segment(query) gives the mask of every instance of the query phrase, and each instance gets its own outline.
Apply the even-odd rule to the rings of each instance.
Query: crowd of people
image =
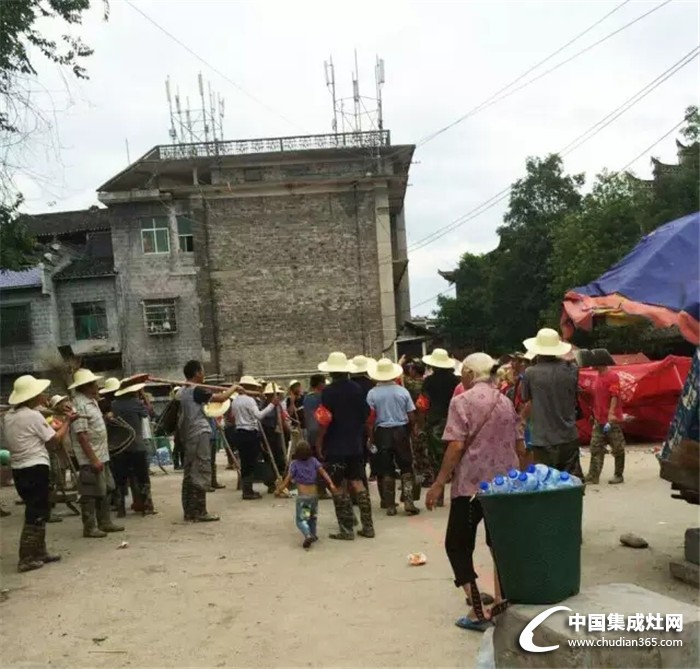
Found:
[[[482,351],[468,356],[461,363],[439,348],[417,360],[374,360],[360,355],[350,359],[343,352],[332,352],[309,380],[307,393],[296,379],[285,388],[246,375],[224,391],[207,388],[202,364],[192,359],[183,366],[185,381],[171,401],[172,432],[182,471],[183,519],[197,523],[220,520],[207,510],[207,494],[219,487],[215,472],[216,444],[222,438],[232,467],[239,460],[243,501],[259,500],[262,495],[254,489],[263,461],[268,464],[262,479],[270,494],[286,495],[290,486],[296,486],[295,521],[307,550],[318,540],[318,499],[331,492],[337,526],[328,536],[341,541],[376,537],[369,481],[376,478],[380,507],[389,516],[397,516],[397,491],[406,516],[416,516],[422,487],[428,488],[424,504],[429,511],[444,504],[445,487],[450,483],[451,501],[444,546],[458,587],[464,588],[471,610],[457,622],[463,628],[483,630],[489,621],[488,605],[499,606],[501,595],[496,571],[493,595],[480,593],[473,561],[477,528],[484,515],[477,495],[479,483],[513,468],[539,462],[582,477],[577,428],[578,365],[567,358],[572,349],[554,330],[544,329],[523,343],[527,352],[508,355],[497,361]],[[72,396],[46,397],[49,381],[26,376],[17,379],[3,426],[4,443],[9,447],[16,488],[25,505],[25,522],[20,539],[18,570],[29,571],[59,558],[47,553],[45,525],[50,515],[51,452],[61,447],[75,459],[84,537],[98,538],[124,529],[111,520],[112,507],[124,517],[126,496],[131,488],[133,510],[146,514],[154,513],[144,432],[153,411],[144,393],[145,379],[108,380],[100,390],[100,377],[80,368],[71,383]],[[594,390],[594,427],[588,483],[599,483],[606,443],[611,443],[616,469],[610,484],[623,482],[624,443],[619,383],[607,350],[591,351],[588,363],[600,371]],[[134,435],[128,447],[110,459],[106,425],[114,419],[127,424]],[[42,406],[54,409],[53,423],[41,415]]]

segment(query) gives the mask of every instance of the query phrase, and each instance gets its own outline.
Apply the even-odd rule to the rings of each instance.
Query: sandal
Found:
[[[474,620],[467,616],[463,616],[456,621],[455,624],[458,628],[474,631],[485,632],[492,623],[488,620],[485,619],[481,620]]]

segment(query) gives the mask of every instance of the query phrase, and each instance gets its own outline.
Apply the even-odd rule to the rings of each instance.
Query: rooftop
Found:
[[[74,211],[46,213],[34,215],[27,215],[23,217],[31,233],[38,237],[58,236],[78,232],[84,232],[110,229],[109,214],[107,209],[94,206],[87,209]]]
[[[112,276],[115,274],[113,258],[98,258],[86,256],[82,256],[75,259],[66,267],[55,274],[53,278],[56,280],[61,280],[93,278]]]
[[[37,266],[27,270],[15,272],[16,271],[0,271],[0,289],[13,289],[39,287],[42,285],[42,266]]]

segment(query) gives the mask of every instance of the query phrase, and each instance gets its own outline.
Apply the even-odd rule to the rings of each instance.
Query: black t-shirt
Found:
[[[212,392],[201,387],[197,386],[194,387],[193,396],[194,401],[199,404],[208,404],[210,401],[213,394]]]
[[[437,421],[446,420],[451,400],[455,389],[459,382],[459,378],[454,373],[454,369],[445,369],[435,368],[432,374],[423,381],[422,393],[427,396],[430,402],[430,406],[426,416],[429,421]]]
[[[332,413],[333,419],[327,430],[324,440],[324,450],[327,457],[362,455],[364,447],[363,439],[368,409],[362,390],[358,384],[348,379],[334,381],[323,390],[321,396],[321,403]]]
[[[366,405],[366,399],[369,392],[375,385],[375,384],[371,379],[364,375],[360,375],[356,376],[352,376],[351,379],[354,382],[359,386],[362,391],[364,400]],[[369,406],[367,406],[367,416],[369,416]]]

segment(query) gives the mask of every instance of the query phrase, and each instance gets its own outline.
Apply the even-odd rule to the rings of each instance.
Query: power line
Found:
[[[253,94],[248,91],[216,67],[210,63],[177,37],[170,32],[142,10],[133,3],[132,0],[125,0],[126,3],[159,30],[174,41],[207,67],[233,86],[240,92],[270,112],[301,131],[306,132],[303,128],[282,113],[271,107]]]
[[[618,172],[623,172],[657,145],[669,136],[687,121],[685,115],[683,118],[646,148],[631,160],[618,170]],[[433,301],[439,297],[444,296],[452,289],[450,287],[414,305],[411,305],[411,310]]]
[[[567,155],[587,142],[676,73],[695,59],[700,52],[700,47],[695,47],[678,61],[599,121],[592,126],[562,149],[555,152],[561,155]],[[507,197],[512,187],[508,186],[497,193],[483,203],[446,225],[414,243],[408,250],[409,253],[414,252],[430,244],[461,226],[494,206]]]

